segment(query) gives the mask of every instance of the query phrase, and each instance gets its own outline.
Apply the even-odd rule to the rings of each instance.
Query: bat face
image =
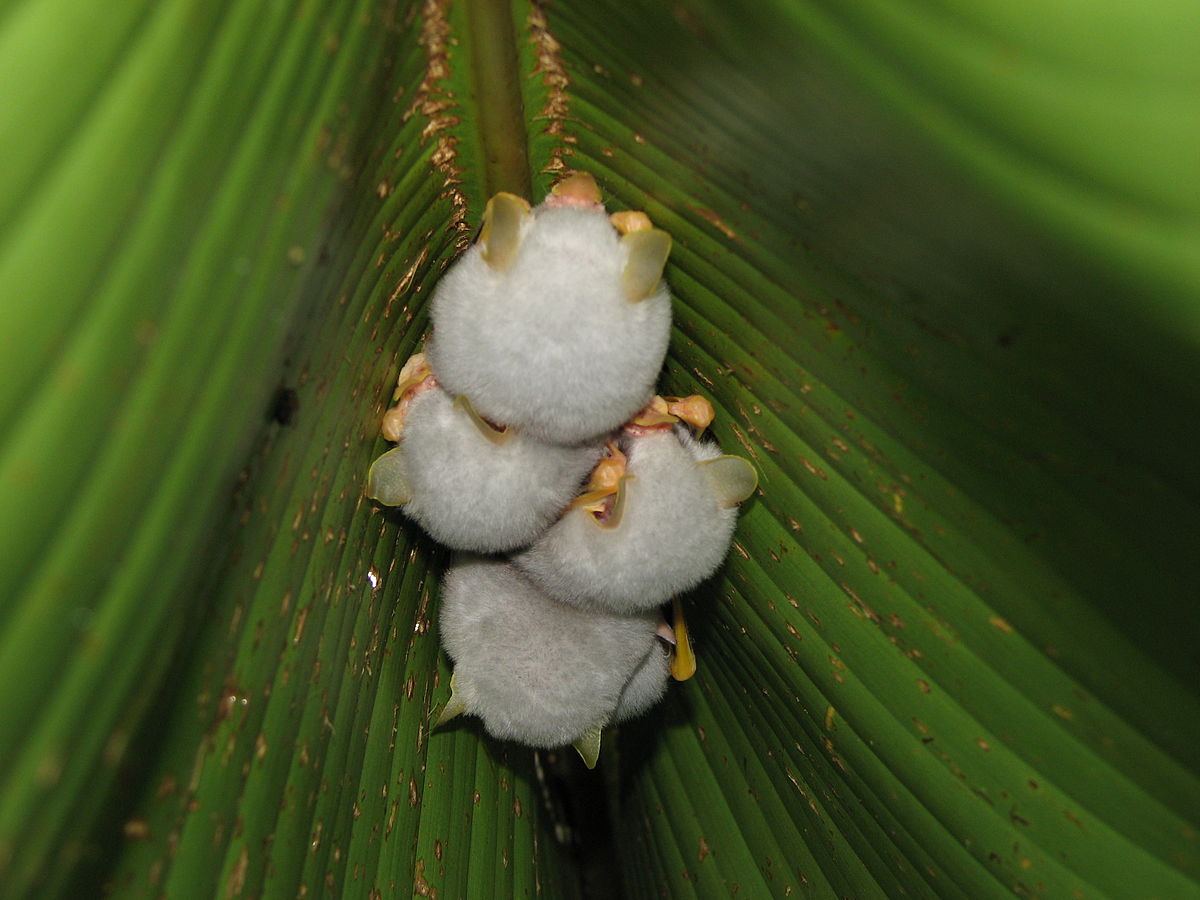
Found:
[[[569,502],[601,453],[600,445],[558,446],[543,443],[513,429],[497,429],[479,417],[465,398],[456,400],[438,386],[423,391],[413,399],[405,414],[400,445],[377,461],[368,478],[370,495],[389,505],[398,505],[436,540],[454,549],[501,553],[530,543],[550,525]]]
[[[656,615],[619,616],[579,609],[554,601],[535,588],[515,567],[505,561],[478,557],[458,558],[447,573],[441,597],[440,629],[443,645],[454,663],[453,701],[459,710],[480,717],[489,735],[534,746],[553,748],[598,737],[599,729],[619,714],[632,715],[645,709],[663,694],[666,662],[655,634]]]
[[[546,441],[567,444],[586,440],[617,428],[649,400],[665,355],[670,330],[670,298],[661,277],[671,242],[664,232],[646,227],[621,235],[603,210],[593,181],[577,182],[530,211],[509,194],[492,198],[481,238],[440,281],[432,305],[433,334],[427,353],[436,375],[448,392],[469,396],[482,416],[517,427]]]
[[[546,593],[567,603],[622,612],[652,609],[711,575],[727,554],[737,515],[736,505],[753,491],[757,478],[746,460],[722,455],[716,444],[695,442],[683,429],[659,428],[628,436],[623,440],[627,463],[618,498],[607,518],[598,517],[593,509],[575,506],[528,549],[514,556],[514,562]]]

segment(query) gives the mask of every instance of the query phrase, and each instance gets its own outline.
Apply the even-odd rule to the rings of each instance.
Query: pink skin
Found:
[[[587,209],[603,210],[600,191],[594,179],[586,173],[577,173],[556,184],[544,201],[546,208],[560,208],[569,207]]]
[[[643,437],[648,435],[671,430],[674,423],[669,422],[652,425],[636,425],[631,423],[624,425],[622,429],[624,434],[633,437]]]
[[[395,442],[399,440],[403,430],[403,425],[409,410],[417,397],[424,392],[438,386],[439,383],[434,375],[430,374],[420,382],[407,388],[399,399],[398,403],[386,412],[384,416],[381,429],[385,439]]]

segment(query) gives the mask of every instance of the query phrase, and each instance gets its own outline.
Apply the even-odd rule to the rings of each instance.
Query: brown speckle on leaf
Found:
[[[546,134],[561,135],[563,131],[563,122],[569,114],[569,108],[567,91],[569,80],[561,55],[561,46],[549,31],[544,8],[539,4],[535,3],[530,5],[530,11],[527,19],[531,41],[537,49],[537,60],[535,72],[540,73],[547,92],[547,100],[538,117],[547,121]],[[562,158],[566,151],[565,146],[552,151],[552,158],[545,171],[560,171],[566,167]]]
[[[415,894],[422,897],[428,897],[434,900],[438,897],[438,892],[436,888],[431,885],[425,876],[425,863],[423,859],[418,859],[414,867],[414,884],[413,889]]]
[[[711,224],[715,227],[730,240],[740,240],[732,228],[730,228],[716,212],[709,208],[697,207],[693,206],[692,209],[702,218]]]
[[[140,817],[136,817],[126,821],[123,826],[123,833],[126,839],[132,841],[144,840],[149,837],[150,831],[149,826],[145,819]]]
[[[294,629],[292,641],[293,645],[298,645],[302,638],[306,622],[311,606],[306,606],[298,612]]]
[[[239,896],[243,892],[249,861],[248,849],[244,844],[237,860],[230,872],[226,885],[225,896],[231,898]]]

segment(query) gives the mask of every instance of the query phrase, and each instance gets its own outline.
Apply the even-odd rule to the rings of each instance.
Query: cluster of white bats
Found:
[[[592,176],[576,174],[559,183],[538,208],[511,194],[499,193],[487,204],[479,239],[441,279],[432,301],[432,337],[403,367],[382,431],[397,446],[373,462],[367,494],[384,505],[398,506],[438,541],[460,552],[446,574],[441,595],[440,634],[453,664],[452,693],[438,723],[462,713],[479,716],[490,735],[538,747],[576,746],[589,768],[597,762],[602,728],[641,713],[662,699],[669,675],[687,678],[696,669],[677,597],[713,573],[728,552],[739,504],[754,491],[758,478],[751,464],[698,437],[714,416],[711,404],[702,397],[664,398],[654,394],[669,340],[672,302],[662,276],[672,240],[641,212],[607,214]],[[666,623],[659,608],[673,600],[674,627]]]

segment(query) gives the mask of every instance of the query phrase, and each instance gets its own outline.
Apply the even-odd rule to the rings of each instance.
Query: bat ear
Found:
[[[497,429],[479,415],[469,400],[466,395],[457,395],[454,402],[454,407],[463,411],[485,439],[498,446],[506,444],[511,440],[513,432],[507,426]]]
[[[590,770],[596,766],[600,751],[602,726],[597,725],[587,731],[574,742],[572,746],[580,755],[586,767]]]
[[[505,272],[514,261],[520,245],[524,223],[531,217],[530,204],[522,198],[509,193],[499,193],[490,199],[486,207],[479,241],[482,247],[482,257],[489,267],[498,272]]]
[[[670,671],[673,678],[677,681],[686,681],[696,673],[697,665],[684,616],[681,602],[678,597],[673,597],[673,628],[675,643],[670,662]]]
[[[407,477],[405,460],[401,448],[397,447],[383,454],[372,463],[367,476],[367,496],[386,506],[401,506],[412,501],[412,491]]]
[[[659,229],[652,228],[628,232],[620,239],[622,244],[628,248],[628,259],[621,275],[622,287],[627,299],[632,302],[639,302],[649,297],[659,284],[672,244],[670,235]]]
[[[466,704],[456,692],[456,674],[452,673],[450,682],[451,696],[443,708],[433,726],[435,728],[439,727],[461,714],[467,712]]]
[[[721,506],[727,508],[737,505],[752,495],[758,484],[757,470],[746,459],[736,456],[724,455],[713,459],[698,463],[707,475],[715,489]]]

